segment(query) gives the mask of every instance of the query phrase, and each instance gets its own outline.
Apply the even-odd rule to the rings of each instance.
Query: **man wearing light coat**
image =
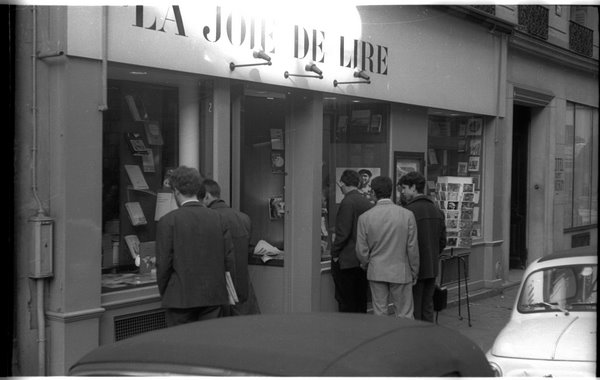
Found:
[[[373,310],[375,315],[388,315],[388,298],[393,302],[396,316],[413,319],[414,306],[412,292],[412,286],[416,283],[419,270],[419,256],[416,221],[413,213],[406,209],[393,203],[391,199],[393,184],[389,177],[380,176],[371,180],[371,188],[375,195],[377,202],[375,206],[361,215],[358,220],[357,233],[356,254],[363,268],[367,270],[367,277],[371,290]]]

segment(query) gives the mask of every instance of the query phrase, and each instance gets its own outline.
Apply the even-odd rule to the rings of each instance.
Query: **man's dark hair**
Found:
[[[184,166],[180,166],[171,173],[170,179],[170,184],[173,189],[177,189],[181,193],[186,196],[195,196],[199,193],[201,186],[201,178],[199,173],[197,169],[189,167]]]
[[[425,188],[426,180],[423,175],[418,172],[414,171],[415,172],[410,172],[401,177],[398,181],[398,186],[405,185],[409,187],[415,184],[415,188],[418,193],[423,194]]]
[[[358,186],[360,182],[360,175],[355,170],[347,169],[342,173],[340,180],[342,182],[347,186],[351,186],[358,187]]]
[[[366,174],[370,177],[372,177],[372,172],[370,170],[366,169],[362,169],[357,172],[361,175]]]
[[[221,190],[219,184],[215,181],[211,179],[205,179],[202,183],[202,188],[199,195],[200,198],[204,198],[207,192],[208,193],[212,195],[214,197],[220,199],[221,194]]]
[[[371,189],[377,199],[391,198],[393,185],[391,178],[384,176],[377,176],[371,180]]]

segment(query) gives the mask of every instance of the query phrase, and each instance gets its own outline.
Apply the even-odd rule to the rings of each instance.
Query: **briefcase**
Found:
[[[447,296],[448,292],[446,287],[441,287],[438,285],[436,285],[433,296],[434,311],[438,312],[446,308],[447,306]]]

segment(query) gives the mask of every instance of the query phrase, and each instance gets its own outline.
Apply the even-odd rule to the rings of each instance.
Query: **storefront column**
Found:
[[[305,312],[318,311],[320,306],[320,220],[321,190],[323,106],[321,96],[298,92],[291,97],[291,108],[285,130],[286,146],[286,165],[285,200],[286,204],[285,227],[285,312]]]
[[[212,114],[213,128],[212,132],[213,136],[212,149],[213,147],[213,174],[212,178],[220,184],[221,188],[221,198],[225,200],[229,200],[231,191],[231,123],[230,86],[229,81],[217,78],[214,80],[213,97],[213,107],[211,111]]]
[[[196,82],[191,81],[188,83],[182,83],[179,87],[179,114],[180,118],[179,123],[179,164],[199,169],[200,118],[199,101],[199,87]]]
[[[69,368],[84,353],[98,346],[99,338],[99,319],[103,311],[100,304],[101,283],[102,163],[102,128],[103,114],[97,109],[102,101],[101,67],[99,62],[74,58],[67,58],[49,70],[48,75],[38,92],[52,95],[43,97],[48,103],[39,107],[43,114],[39,119],[45,121],[40,127],[41,136],[50,142],[49,161],[41,163],[40,169],[49,176],[48,191],[43,190],[42,194],[48,194],[49,215],[55,219],[53,256],[54,264],[54,277],[47,280],[46,310],[47,330],[46,356],[47,362],[46,376],[65,376]]]

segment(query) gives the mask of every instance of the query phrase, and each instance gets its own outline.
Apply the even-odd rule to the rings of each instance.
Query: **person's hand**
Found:
[[[365,271],[367,270],[368,264],[361,264],[363,263],[359,264],[360,268],[364,270]]]
[[[413,286],[416,285],[418,279],[417,276],[413,276],[412,283]]]
[[[337,263],[339,261],[339,257],[332,257],[332,261],[335,263]]]

